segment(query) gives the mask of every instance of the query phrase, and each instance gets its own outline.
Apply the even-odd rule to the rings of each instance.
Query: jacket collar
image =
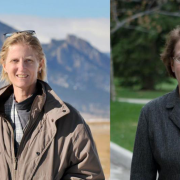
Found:
[[[37,80],[41,83],[43,91],[44,91],[44,97],[43,99],[47,101],[43,102],[43,100],[41,104],[45,103],[44,108],[45,114],[46,112],[49,119],[54,121],[54,122],[65,115],[69,113],[70,113],[70,111],[68,107],[66,105],[57,95],[47,83],[43,81]]]
[[[0,113],[3,114],[4,114],[4,104],[6,101],[10,96],[13,92],[13,86],[11,85],[7,85],[1,88],[0,89]]]
[[[66,105],[56,94],[52,89],[46,82],[39,80],[37,80],[38,86],[36,87],[41,88],[42,88],[42,94],[37,96],[34,101],[32,105],[33,107],[31,113],[32,118],[35,119],[37,116],[39,111],[40,113],[44,107],[45,114],[49,117],[49,119],[54,121],[54,122],[63,116],[69,113],[70,111],[68,107]],[[7,85],[7,86],[0,88],[0,113],[4,113],[4,104],[5,102],[13,92],[13,86],[11,85]]]
[[[179,90],[179,86],[177,86],[176,89],[175,89],[171,92],[169,93],[166,101],[166,108],[173,108],[176,104],[176,103],[180,101]]]
[[[166,108],[169,109],[171,108],[172,109],[169,114],[169,117],[174,124],[180,129],[180,117],[179,119],[180,115],[180,102],[179,91],[179,87],[177,86],[175,90],[170,93],[167,98],[166,104]]]

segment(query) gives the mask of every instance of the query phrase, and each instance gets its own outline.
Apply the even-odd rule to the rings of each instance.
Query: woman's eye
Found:
[[[30,59],[25,60],[28,62],[34,62]]]
[[[13,63],[17,63],[19,61],[17,59],[13,59],[12,61]]]

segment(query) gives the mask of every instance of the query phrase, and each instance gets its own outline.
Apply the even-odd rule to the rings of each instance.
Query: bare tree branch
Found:
[[[165,15],[169,16],[180,17],[180,12],[171,12],[161,11],[157,11],[158,14]]]
[[[158,5],[166,4],[168,1],[169,0],[157,0]]]
[[[135,26],[129,25],[127,26],[123,26],[122,28],[128,29],[132,29],[138,31],[146,33],[154,34],[157,32],[152,30],[147,30],[139,26]]]
[[[117,21],[116,26],[111,30],[111,34],[115,33],[118,29],[122,27],[127,23],[133,20],[143,16],[149,14],[153,13],[159,10],[160,7],[155,7],[157,8],[153,8],[153,9],[138,13],[120,22],[121,21]]]

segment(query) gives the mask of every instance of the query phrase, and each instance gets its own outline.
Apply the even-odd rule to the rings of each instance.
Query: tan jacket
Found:
[[[38,80],[39,85],[42,90],[42,95],[38,95],[32,104],[30,122],[21,141],[17,156],[14,155],[14,135],[12,127],[4,112],[4,103],[13,91],[12,85],[7,86],[0,89],[0,180],[67,180],[94,179],[100,180],[105,178],[104,176],[95,145],[89,128],[80,115],[73,107],[63,102],[55,93],[48,84],[42,81]]]

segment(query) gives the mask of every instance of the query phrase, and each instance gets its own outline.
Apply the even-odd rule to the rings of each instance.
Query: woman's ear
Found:
[[[44,59],[42,59],[39,64],[39,71],[41,71],[44,66]]]

